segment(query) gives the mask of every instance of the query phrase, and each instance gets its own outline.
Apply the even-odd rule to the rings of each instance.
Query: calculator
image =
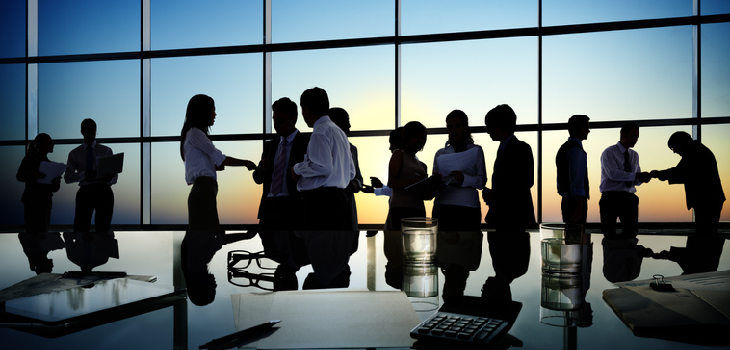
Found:
[[[446,305],[425,321],[413,328],[410,332],[410,337],[421,341],[455,345],[469,347],[487,348],[506,334],[512,326],[521,308],[521,303],[512,301],[503,302],[497,313],[493,308],[485,308],[482,302],[475,303],[476,297],[471,303],[458,308],[451,308]]]

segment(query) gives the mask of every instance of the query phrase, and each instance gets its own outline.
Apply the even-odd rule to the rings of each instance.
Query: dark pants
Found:
[[[351,231],[350,221],[351,209],[345,193],[343,189],[332,187],[323,187],[312,190],[301,191],[304,207],[304,230],[334,230]]]
[[[561,202],[561,208],[562,218],[565,223],[585,224],[587,220],[587,197],[563,196]],[[578,221],[569,220],[573,215],[576,210],[576,205],[575,198],[582,202],[582,210],[579,217]]]
[[[612,191],[603,193],[599,202],[600,212],[601,228],[602,232],[606,238],[616,237],[617,221],[617,217],[621,222],[622,233],[621,238],[630,238],[635,237],[638,233],[638,212],[639,198],[635,194],[623,191]]]
[[[463,231],[480,232],[482,219],[481,208],[477,208],[453,205],[434,204],[432,212],[432,217],[438,219],[438,225],[439,231]]]
[[[717,233],[717,228],[723,206],[723,202],[718,203],[703,203],[698,205],[694,205],[694,215],[696,234],[703,237],[715,237]]]
[[[48,232],[50,221],[52,206],[52,193],[49,192],[45,193],[38,192],[40,193],[35,193],[31,196],[24,196],[24,213],[25,231],[29,233],[39,233]]]
[[[200,176],[195,179],[188,197],[188,211],[189,231],[220,231],[220,224],[217,209],[217,200],[216,200],[218,189],[217,181],[213,178],[205,176]]]
[[[81,186],[77,192],[75,204],[74,232],[90,232],[92,216],[95,211],[94,220],[96,232],[109,232],[112,219],[114,206],[114,194],[110,185],[97,183]]]
[[[402,231],[401,219],[405,218],[416,217],[425,217],[426,215],[425,208],[396,207],[391,207],[389,211],[390,221],[393,231]]]

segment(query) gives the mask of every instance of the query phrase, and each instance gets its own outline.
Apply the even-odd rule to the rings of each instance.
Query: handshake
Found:
[[[641,172],[636,175],[637,179],[643,183],[648,183],[654,176],[652,176],[652,173],[646,172]]]

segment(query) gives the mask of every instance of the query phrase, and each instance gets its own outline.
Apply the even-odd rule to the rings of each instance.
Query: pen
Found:
[[[260,324],[241,331],[236,332],[231,334],[211,341],[203,345],[199,346],[199,349],[205,349],[218,346],[224,344],[228,343],[235,340],[241,340],[263,334],[266,331],[270,329],[276,324],[280,323],[280,320],[272,320],[272,321]]]

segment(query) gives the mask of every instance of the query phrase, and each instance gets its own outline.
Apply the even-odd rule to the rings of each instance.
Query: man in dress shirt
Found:
[[[582,146],[582,141],[587,139],[589,131],[589,117],[585,115],[574,115],[569,118],[568,124],[569,138],[560,148],[556,156],[557,176],[557,185],[558,193],[562,196],[561,205],[562,220],[567,223],[585,224],[587,219],[587,201],[589,198],[589,186],[587,172],[587,155]]]
[[[303,160],[309,140],[309,135],[305,135],[299,132],[295,125],[298,118],[298,108],[296,103],[285,97],[278,100],[272,105],[273,118],[273,126],[278,137],[265,143],[261,159],[253,174],[254,181],[258,184],[263,184],[262,196],[259,208],[258,217],[260,221],[259,229],[262,233],[268,231],[301,229],[303,219],[303,203],[295,181],[289,174],[289,169]]]
[[[601,228],[605,238],[616,238],[616,218],[621,219],[622,233],[621,238],[626,239],[635,237],[638,232],[638,210],[639,198],[635,195],[637,185],[650,180],[649,174],[641,171],[639,164],[639,156],[637,152],[631,149],[637,143],[639,136],[639,126],[635,122],[624,123],[620,131],[620,140],[615,144],[605,149],[601,156],[601,182],[599,187],[602,194],[599,202],[600,210]]]
[[[110,186],[117,182],[117,175],[110,178],[97,178],[96,170],[96,158],[114,155],[111,148],[100,144],[95,141],[97,126],[93,119],[84,119],[81,124],[81,132],[84,140],[82,144],[71,151],[68,156],[67,167],[64,177],[66,184],[79,182],[79,189],[76,195],[76,201],[74,223],[74,232],[90,232],[92,216],[95,212],[94,221],[96,232],[109,232],[112,219],[114,206],[114,194]]]
[[[301,193],[304,201],[304,225],[306,230],[352,230],[349,226],[350,207],[344,190],[355,176],[355,167],[353,162],[347,137],[343,131],[328,118],[329,100],[325,90],[316,87],[304,91],[300,98],[300,104],[302,115],[308,126],[313,128],[306,154],[303,161],[295,165],[292,169],[293,176],[298,180],[297,187]]]
[[[345,190],[351,210],[351,218],[350,223],[353,231],[358,231],[358,226],[357,209],[354,194],[360,192],[363,188],[363,178],[359,169],[358,154],[357,148],[349,142],[352,158],[355,166],[356,174]],[[328,115],[332,121],[345,132],[345,135],[349,137],[350,129],[351,127],[349,115],[345,109],[338,107],[329,108]]]

